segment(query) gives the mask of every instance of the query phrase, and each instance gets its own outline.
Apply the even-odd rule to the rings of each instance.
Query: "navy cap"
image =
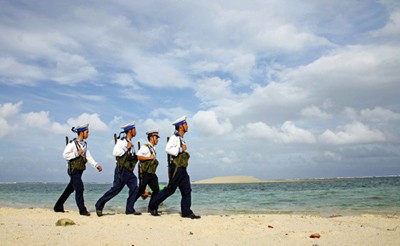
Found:
[[[174,121],[172,124],[173,125],[177,126],[182,125],[186,123],[186,119],[187,117],[185,116],[187,115],[183,116]]]
[[[121,127],[121,129],[122,129],[126,132],[130,130],[131,129],[135,128],[135,121],[133,121]]]

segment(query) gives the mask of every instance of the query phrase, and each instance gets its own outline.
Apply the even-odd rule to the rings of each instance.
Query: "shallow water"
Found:
[[[192,210],[203,215],[210,214],[246,214],[255,213],[316,214],[326,216],[337,214],[345,215],[350,214],[373,213],[396,214],[400,213],[400,177],[381,177],[377,178],[365,178],[287,182],[240,184],[212,184],[192,185]],[[66,185],[61,183],[9,183],[0,185],[0,207],[6,207],[27,208],[34,207],[51,209]],[[95,202],[110,188],[112,184],[101,184],[85,183],[85,202],[88,209],[93,211]],[[124,212],[128,189],[124,188],[121,193],[106,204],[105,210],[120,213]],[[180,211],[180,193],[178,189],[173,196],[167,199],[160,208],[160,210],[174,213]],[[146,211],[149,199],[145,200],[139,199],[134,207],[139,211]],[[77,210],[73,193],[66,203],[65,208],[69,210]]]

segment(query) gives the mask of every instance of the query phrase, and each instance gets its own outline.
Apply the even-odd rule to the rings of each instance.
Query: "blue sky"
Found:
[[[70,128],[77,124],[90,122],[89,147],[93,156],[105,168],[101,174],[88,167],[83,180],[90,182],[112,182],[114,162],[112,155],[113,134],[119,131],[120,126],[133,120],[137,123],[137,141],[146,142],[145,131],[159,127],[161,137],[157,150],[160,163],[158,173],[161,181],[167,181],[165,148],[166,138],[174,132],[171,122],[183,115],[188,115],[189,131],[186,136],[191,156],[189,171],[193,181],[218,176],[249,175],[261,179],[281,179],[400,175],[400,100],[400,2],[392,0],[371,1],[253,1],[44,1],[0,1],[0,178],[0,182],[21,182],[25,181],[66,182],[65,161],[62,156],[66,136],[75,137]]]

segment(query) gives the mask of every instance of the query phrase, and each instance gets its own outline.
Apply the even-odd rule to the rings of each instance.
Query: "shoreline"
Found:
[[[309,245],[317,244],[322,245],[397,245],[400,239],[400,216],[396,215],[390,216],[368,214],[352,216],[324,217],[309,215],[268,214],[207,215],[203,215],[200,220],[182,219],[178,213],[164,214],[157,218],[146,213],[140,216],[135,216],[122,214],[108,215],[99,218],[94,213],[89,217],[79,215],[77,211],[70,211],[66,213],[56,213],[49,209],[36,208],[22,209],[0,207],[0,236],[2,240],[2,245],[58,245],[62,244],[81,245],[176,245]],[[56,226],[55,224],[59,218],[68,218],[74,221],[76,225],[66,226]],[[319,233],[320,238],[309,238],[314,233]]]
[[[386,176],[365,176],[343,177],[329,177],[315,178],[293,179],[258,179],[251,176],[221,176],[205,179],[193,181],[192,180],[191,184],[232,184],[255,183],[273,183],[296,182],[333,181],[361,179],[368,179],[391,178],[400,178],[400,175],[388,175]],[[59,182],[61,181],[28,181],[24,182],[20,181],[7,181],[5,182],[0,182],[0,185],[24,184],[68,184],[68,181]],[[108,182],[85,182],[85,184],[101,184],[112,185],[112,181]],[[162,180],[158,182],[164,185],[168,184],[168,181]],[[240,180],[240,178],[244,178],[244,180]],[[212,179],[214,181],[208,181]],[[236,179],[239,178],[239,180]]]
[[[250,210],[231,210],[227,211],[221,210],[212,210],[208,211],[200,209],[196,209],[196,207],[192,207],[194,212],[202,216],[233,216],[240,215],[244,216],[249,215],[265,215],[312,216],[324,218],[342,217],[361,216],[368,215],[372,216],[393,217],[398,216],[400,219],[400,209],[392,210],[353,210],[347,209],[338,211],[329,209],[323,210],[301,210],[295,211],[273,210],[262,210],[258,211]],[[53,212],[52,205],[46,206],[16,206],[6,205],[0,205],[0,209],[30,210],[34,210],[36,209]],[[165,207],[161,206],[158,211],[165,215],[179,215],[180,211],[178,207]],[[124,215],[125,207],[120,205],[118,208],[113,208],[108,205],[103,211],[104,213],[113,214],[119,214]],[[71,204],[71,206],[65,206],[66,214],[78,212],[75,204]],[[147,214],[147,206],[141,207],[135,206],[136,210],[144,214]],[[92,205],[88,209],[92,216],[98,217],[97,216]],[[62,212],[57,214],[63,214]]]
[[[192,208],[195,213],[204,216],[215,216],[256,215],[283,215],[306,216],[314,216],[323,218],[357,216],[369,215],[374,216],[384,216],[391,217],[400,216],[400,212],[399,208],[387,209],[365,209],[361,210],[355,209],[334,209],[326,208],[328,209],[290,210],[275,210],[271,209],[259,210],[242,210],[244,209],[229,210],[205,209],[194,205]],[[39,206],[23,204],[16,205],[6,204],[0,204],[0,209],[30,210],[39,209],[52,212],[53,203],[45,206]],[[158,209],[164,214],[180,214],[179,204],[175,204],[168,206],[162,206]],[[114,204],[108,204],[104,211],[105,213],[124,214],[125,209],[124,205],[113,206]],[[66,204],[65,211],[76,212],[77,210],[76,204]],[[147,213],[147,206],[135,206],[137,212]],[[95,215],[94,205],[87,206],[89,212]]]
[[[360,179],[364,179],[385,178],[399,178],[400,176],[385,176],[379,177],[381,176],[371,177],[346,177],[324,178],[319,178],[297,179],[291,179],[263,180],[255,178],[251,176],[222,176],[218,177],[215,177],[191,182],[193,185],[212,184],[236,184],[271,183],[285,183],[308,182],[313,182],[336,181],[349,180]]]

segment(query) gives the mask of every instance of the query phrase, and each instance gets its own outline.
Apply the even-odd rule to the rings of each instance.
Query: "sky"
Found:
[[[87,140],[92,156],[105,169],[100,173],[88,165],[83,178],[84,182],[112,182],[115,160],[112,154],[114,133],[119,133],[122,125],[135,120],[137,132],[134,142],[147,143],[145,131],[158,127],[161,136],[157,149],[159,181],[167,182],[166,139],[175,132],[171,122],[186,114],[189,130],[184,136],[191,156],[188,170],[192,181],[221,176],[252,176],[259,179],[292,179],[400,175],[400,2],[396,0],[298,1],[267,0],[193,1],[178,0],[134,1],[123,0],[103,1],[56,1],[0,0],[0,182],[68,182],[65,160],[62,156],[66,137],[75,138],[71,126],[89,123],[90,135]]]

